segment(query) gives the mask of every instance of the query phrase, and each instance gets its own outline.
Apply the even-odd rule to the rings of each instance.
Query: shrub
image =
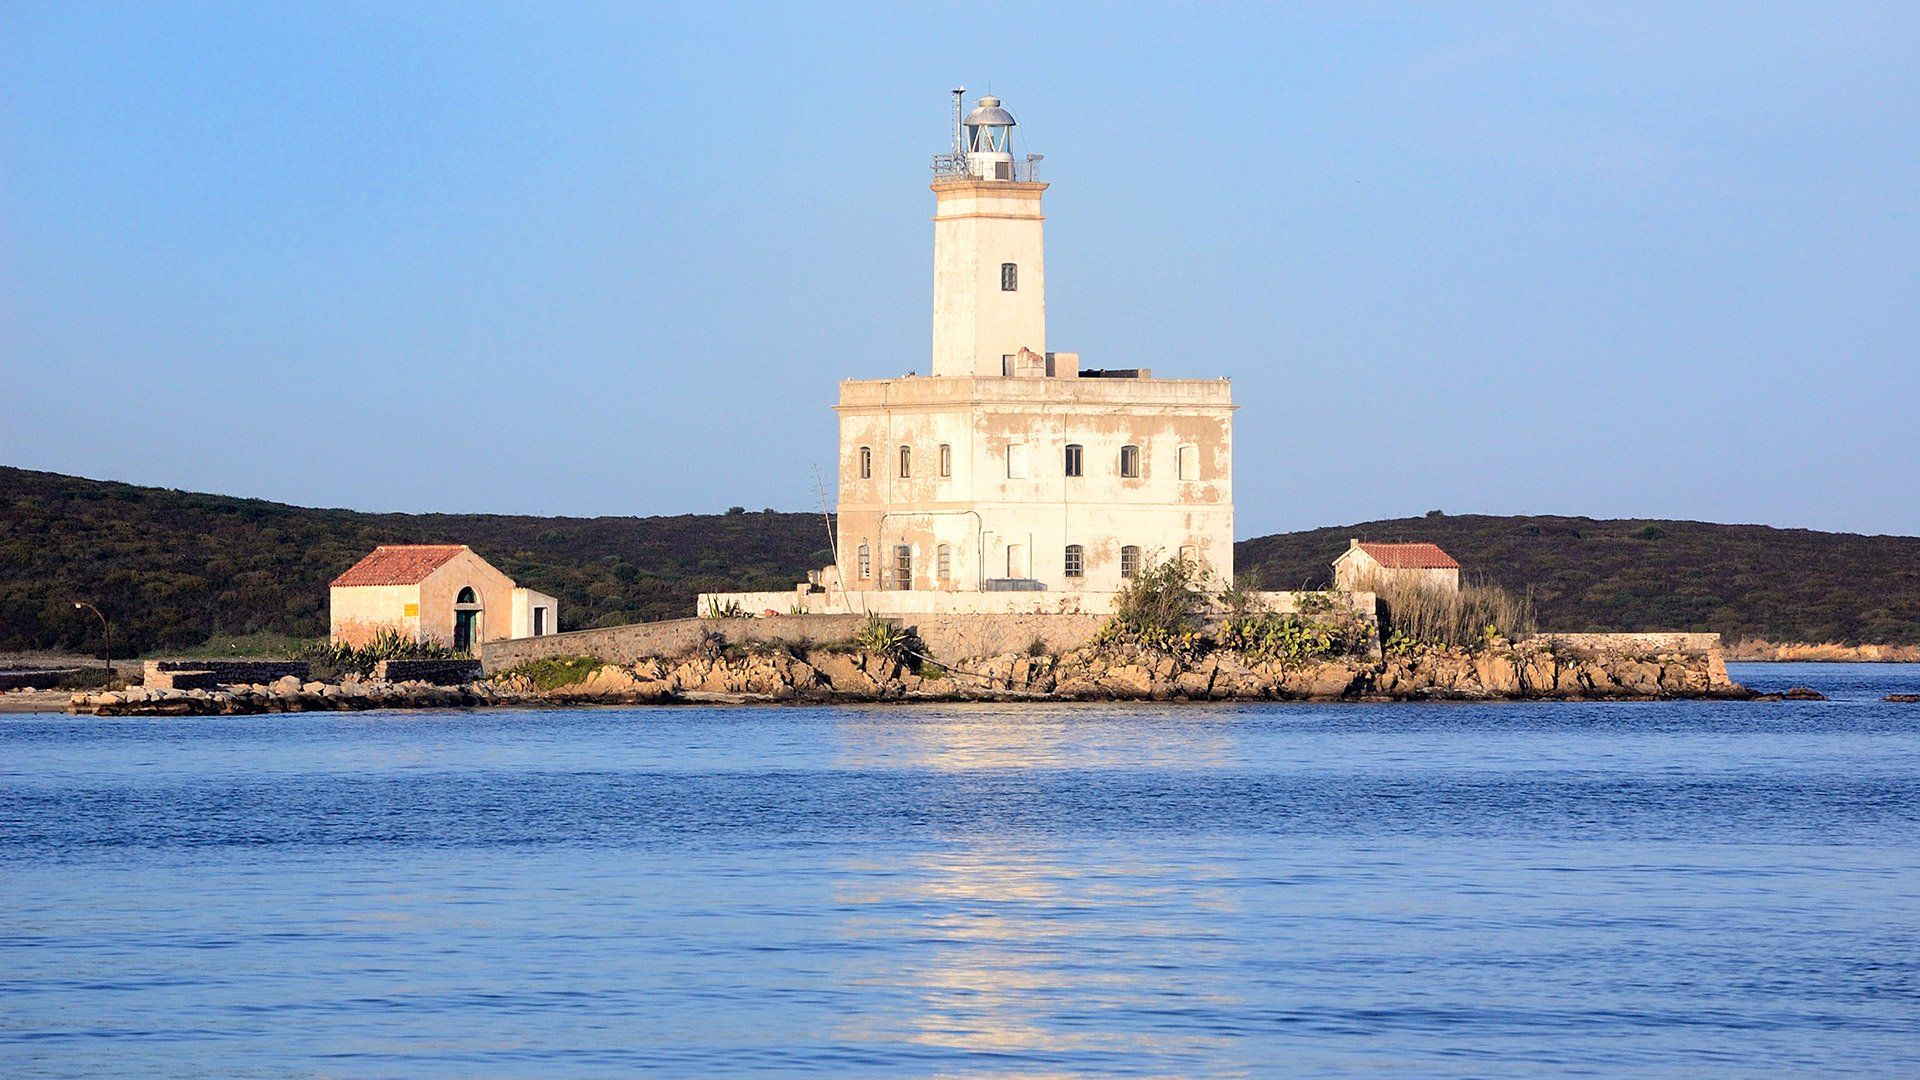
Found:
[[[716,599],[709,597],[706,609],[703,613],[703,617],[713,619],[733,619],[746,618],[750,615],[737,600],[729,599],[723,603]]]
[[[435,642],[420,641],[389,628],[382,628],[364,645],[356,646],[330,641],[312,642],[302,649],[298,658],[308,662],[316,679],[352,675],[368,676],[379,662],[389,660],[432,660],[469,658],[469,654]]]
[[[865,623],[852,635],[853,644],[866,651],[896,659],[913,649],[913,636],[910,631],[878,616],[869,616]]]
[[[1194,559],[1178,558],[1164,563],[1149,561],[1114,598],[1115,612],[1101,632],[1102,639],[1123,641],[1164,652],[1190,652],[1199,647],[1199,617],[1209,603],[1204,588],[1208,575]]]
[[[1220,633],[1222,647],[1259,659],[1299,663],[1366,655],[1371,649],[1375,626],[1368,620],[1326,592],[1302,593],[1295,612],[1283,614],[1271,611],[1253,595],[1226,601],[1229,610]]]
[[[597,658],[585,656],[558,656],[540,658],[523,663],[498,674],[496,678],[522,677],[527,679],[543,692],[583,682],[606,665]]]

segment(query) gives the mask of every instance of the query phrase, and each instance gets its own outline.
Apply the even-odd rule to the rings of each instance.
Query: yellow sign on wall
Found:
[[[419,613],[419,605],[416,603],[408,603],[403,606],[403,615],[406,617],[418,617]]]

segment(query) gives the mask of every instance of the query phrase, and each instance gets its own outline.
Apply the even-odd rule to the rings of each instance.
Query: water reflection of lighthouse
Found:
[[[849,1044],[902,1043],[996,1055],[1039,1066],[1051,1055],[1113,1054],[1116,1064],[1130,1057],[1195,1054],[1215,1063],[1232,1048],[1230,1035],[1177,1026],[1159,1032],[1139,1020],[1174,999],[1209,1010],[1243,1005],[1201,993],[1216,982],[1201,975],[1212,966],[1235,963],[1236,939],[1193,930],[1234,915],[1232,890],[1217,883],[1236,872],[1214,857],[1174,856],[1138,844],[1138,832],[1100,827],[1100,795],[1113,778],[1147,769],[1159,775],[1169,763],[1204,769],[1231,767],[1238,759],[1230,717],[1203,709],[1137,713],[1137,722],[1087,723],[1084,708],[1018,709],[985,706],[922,717],[895,713],[849,715],[836,763],[841,768],[884,770],[918,778],[927,813],[919,833],[850,857],[838,868],[833,896],[841,983],[862,988],[863,1007],[840,1034]]]

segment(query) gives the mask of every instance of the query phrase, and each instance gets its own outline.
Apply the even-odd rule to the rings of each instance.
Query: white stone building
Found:
[[[486,641],[547,635],[558,632],[558,602],[554,597],[520,586],[464,545],[382,545],[330,582],[330,636],[334,642],[363,647],[384,631],[469,652]]]
[[[954,152],[936,159],[931,374],[841,383],[837,560],[792,594],[725,594],[700,598],[702,613],[733,602],[750,612],[1106,611],[1114,591],[1150,562],[1186,556],[1227,580],[1233,573],[1232,399],[1226,378],[1154,378],[1149,369],[1083,370],[1076,353],[1048,351],[1041,199],[1049,185],[1033,179],[1034,154],[1016,162],[1012,144],[1015,121],[996,98],[984,97],[962,121],[956,92]]]
[[[1376,543],[1351,539],[1347,550],[1332,562],[1334,588],[1341,590],[1374,590],[1397,585],[1410,585],[1457,592],[1459,587],[1460,564],[1437,545],[1430,543]]]

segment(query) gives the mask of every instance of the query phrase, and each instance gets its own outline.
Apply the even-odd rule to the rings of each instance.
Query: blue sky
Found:
[[[1020,119],[1023,149],[1046,154],[1050,344],[1093,365],[1235,379],[1239,535],[1430,511],[1692,518],[1920,534],[1920,10],[1909,4],[1333,4],[1196,10],[1056,5],[689,7],[533,4],[0,5],[0,462],[106,478],[367,510],[633,514],[815,508],[814,468],[832,476],[836,380],[927,370],[931,270],[929,158],[946,147],[949,86],[992,87]]]

